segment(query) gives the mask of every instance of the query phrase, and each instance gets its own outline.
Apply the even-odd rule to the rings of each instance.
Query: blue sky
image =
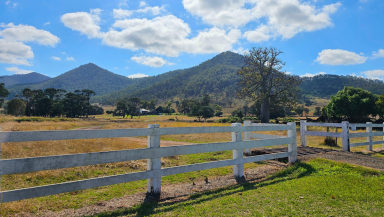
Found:
[[[310,76],[321,73],[343,75],[353,75],[380,79],[384,79],[384,1],[376,0],[310,0],[306,1],[294,0],[220,0],[146,1],[118,0],[114,1],[90,0],[42,1],[0,0],[0,74],[5,75],[20,74],[35,71],[53,77],[84,64],[91,62],[117,74],[125,76],[152,76],[173,70],[192,67],[224,51],[230,50],[241,53],[252,47],[272,46],[281,49],[284,53],[281,57],[286,63],[285,70],[293,74]]]

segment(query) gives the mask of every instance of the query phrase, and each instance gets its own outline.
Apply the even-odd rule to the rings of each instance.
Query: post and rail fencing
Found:
[[[0,160],[0,175],[13,174],[58,169],[83,166],[147,159],[147,171],[137,172],[62,183],[1,192],[2,202],[8,202],[63,193],[140,180],[147,179],[147,192],[152,193],[161,193],[161,177],[176,174],[221,167],[233,165],[233,173],[236,179],[244,177],[244,164],[253,162],[288,157],[290,162],[295,162],[297,158],[296,123],[290,123],[286,125],[268,124],[253,124],[249,121],[245,121],[243,127],[239,122],[227,127],[194,127],[172,128],[160,128],[158,124],[150,124],[147,129],[80,130],[76,131],[36,131],[14,132],[0,132],[0,151],[1,143],[12,142],[42,141],[57,140],[86,139],[109,138],[127,137],[148,136],[148,148],[101,152],[75,154],[39,157]],[[188,145],[160,147],[160,136],[165,135],[211,133],[225,133],[232,132],[232,142],[211,143]],[[233,150],[233,159],[165,168],[161,168],[161,158],[170,156],[222,151]],[[281,145],[288,144],[288,152],[251,156],[243,156],[243,150],[246,149],[246,155],[250,155],[250,148]],[[282,131],[287,131],[287,137],[250,133],[254,131]],[[245,137],[243,142],[242,135],[243,131]],[[260,140],[250,140],[256,137]]]
[[[380,141],[373,141],[373,136],[384,136],[384,130],[381,132],[372,132],[372,127],[380,127],[384,129],[384,124],[372,124],[372,122],[366,122],[366,124],[361,123],[349,123],[348,121],[344,121],[341,123],[327,123],[307,122],[301,119],[300,124],[301,146],[306,147],[307,145],[307,140],[306,136],[319,136],[334,137],[338,137],[342,138],[342,146],[343,150],[349,152],[351,147],[366,146],[368,151],[372,151],[372,146],[376,144],[383,144],[384,148],[384,138]],[[331,127],[342,128],[341,133],[330,132],[310,131],[306,130],[308,126]],[[350,138],[356,138],[359,137],[366,137],[366,142],[354,143],[350,143]],[[356,131],[357,127],[361,127],[366,128],[366,133],[350,133],[349,130]]]

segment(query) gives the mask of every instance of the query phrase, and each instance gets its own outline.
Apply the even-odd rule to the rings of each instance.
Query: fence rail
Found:
[[[147,179],[147,192],[160,193],[161,189],[161,177],[176,174],[233,165],[233,173],[236,178],[244,177],[243,164],[247,163],[279,158],[288,157],[290,162],[295,162],[297,158],[296,129],[295,123],[289,123],[285,125],[251,125],[250,121],[245,121],[243,126],[239,124],[233,124],[229,127],[198,127],[176,128],[159,128],[159,124],[149,125],[147,129],[100,130],[64,131],[0,132],[0,139],[1,143],[8,142],[41,141],[56,140],[83,139],[108,138],[142,136],[148,136],[148,148],[116,151],[77,154],[0,160],[0,175],[21,173],[92,165],[127,161],[143,159],[147,159],[147,171],[68,182],[57,184],[1,192],[2,202],[7,202],[68,192],[115,184]],[[178,146],[160,147],[160,135],[208,133],[232,132],[232,142],[210,143]],[[212,152],[233,150],[233,159],[196,164],[166,168],[161,168],[161,157]],[[288,152],[244,157],[243,150],[250,155],[250,148],[280,145],[288,144]],[[278,130],[287,130],[288,137],[266,135],[269,137],[260,138],[263,134],[259,134],[259,140],[251,140],[252,135],[251,131],[275,131]],[[244,132],[244,141],[242,141],[242,132]]]

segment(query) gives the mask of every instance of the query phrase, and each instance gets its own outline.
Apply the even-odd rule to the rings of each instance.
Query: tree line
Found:
[[[48,88],[44,90],[39,89],[33,90],[26,88],[21,91],[21,95],[18,95],[13,99],[7,102],[5,108],[7,114],[16,116],[23,115],[30,116],[53,117],[60,117],[64,116],[70,118],[88,117],[88,115],[93,115],[104,114],[103,108],[90,104],[90,97],[96,95],[94,91],[88,89],[76,90],[73,92],[68,92],[62,89]]]

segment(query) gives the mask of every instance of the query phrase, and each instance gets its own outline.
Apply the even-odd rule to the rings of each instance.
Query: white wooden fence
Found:
[[[344,151],[350,151],[350,147],[367,146],[367,151],[372,151],[372,146],[376,144],[383,144],[384,148],[384,141],[373,141],[373,136],[384,136],[384,132],[372,132],[372,127],[384,127],[384,123],[382,124],[372,124],[372,122],[368,122],[364,124],[349,123],[348,121],[344,121],[341,123],[309,123],[304,120],[300,120],[300,124],[301,146],[306,147],[307,145],[307,140],[306,136],[321,136],[338,137],[342,138],[342,146]],[[341,128],[342,133],[311,131],[307,131],[307,126],[332,127]],[[350,138],[355,138],[358,137],[366,137],[366,142],[356,143],[350,143]],[[349,129],[355,132],[357,127],[366,127],[366,133],[350,133]]]
[[[159,128],[159,124],[148,125],[148,129],[125,129],[101,130],[55,131],[0,132],[0,149],[1,143],[10,142],[43,141],[52,140],[87,139],[144,136],[148,136],[148,148],[116,151],[87,153],[40,157],[0,160],[0,175],[13,174],[73,167],[147,159],[147,171],[124,174],[63,183],[1,192],[2,202],[8,202],[80,190],[140,180],[147,179],[147,191],[153,193],[161,193],[161,177],[175,174],[222,167],[233,165],[233,172],[235,177],[239,178],[244,177],[243,164],[253,162],[288,157],[290,162],[295,162],[297,158],[296,127],[295,123],[290,123],[286,125],[264,124],[252,124],[246,120],[243,127],[239,122],[228,127],[196,127],[174,128]],[[160,147],[160,135],[212,133],[232,132],[232,142],[211,143],[179,146]],[[233,159],[166,168],[161,168],[161,157],[221,151],[233,150]],[[280,145],[288,144],[288,152],[284,152],[273,154],[243,157],[243,148],[249,153],[251,148]],[[288,131],[288,137],[267,136],[263,134],[253,134],[252,131],[278,131],[284,130]],[[246,138],[242,142],[242,131]],[[259,140],[251,140],[251,138],[259,138]]]

